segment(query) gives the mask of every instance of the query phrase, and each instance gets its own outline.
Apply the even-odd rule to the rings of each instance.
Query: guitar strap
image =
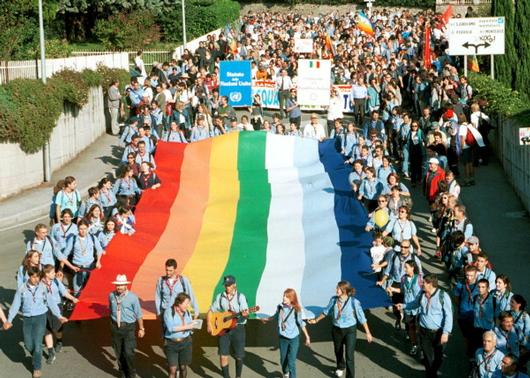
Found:
[[[233,311],[231,306],[231,302],[225,294],[223,291],[219,297],[219,303],[218,305],[220,309],[227,311]],[[228,309],[223,309],[222,304],[222,299],[223,297],[226,298],[228,305]],[[240,294],[238,290],[237,292],[237,296],[238,308],[241,309],[240,300]],[[233,300],[233,297],[232,298]]]

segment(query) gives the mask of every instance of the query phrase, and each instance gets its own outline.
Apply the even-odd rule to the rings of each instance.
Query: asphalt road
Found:
[[[484,186],[480,189],[465,189],[464,200],[473,213],[472,218],[477,228],[484,230],[482,234],[497,267],[513,275],[512,279],[523,294],[528,297],[529,279],[524,266],[528,262],[529,222],[511,215],[522,209],[520,204],[503,177],[499,165],[480,170],[477,177],[479,182],[489,180],[493,185]],[[65,346],[54,365],[43,365],[43,377],[117,377],[116,363],[110,344],[110,332],[108,319],[91,321],[75,322],[66,325],[64,338]],[[375,339],[372,344],[367,343],[363,332],[359,330],[355,356],[357,377],[423,377],[422,366],[418,360],[408,355],[409,345],[404,336],[404,331],[394,331],[392,314],[385,309],[375,309],[366,314]],[[247,352],[243,377],[281,377],[277,333],[273,324],[263,325],[258,321],[250,321],[247,327]],[[48,221],[44,218],[36,219],[34,223],[14,228],[1,233],[0,302],[5,310],[11,302],[15,291],[15,273],[23,257],[24,240],[31,236],[33,224]],[[297,365],[299,377],[321,377],[332,376],[334,371],[334,359],[329,322],[324,321],[309,328],[313,344],[309,347],[301,346]],[[31,377],[31,361],[23,348],[21,319],[17,317],[13,327],[9,332],[0,331],[0,377]],[[161,346],[162,342],[160,324],[156,321],[146,321],[146,338],[139,340],[136,358],[139,377],[167,377],[165,359]],[[216,339],[201,331],[193,336],[194,348],[190,377],[219,377],[221,373],[217,362]],[[417,224],[424,251],[423,263],[426,270],[433,273],[442,273],[440,264],[432,260],[434,238],[427,223],[428,214],[425,200],[414,190],[414,220]],[[468,371],[460,332],[456,326],[446,351],[447,356],[442,369],[442,377],[466,377]],[[501,247],[511,244],[510,252],[524,263],[516,265]],[[494,214],[509,214],[500,222],[495,222]],[[500,195],[500,201],[492,206],[488,205],[492,198]],[[233,360],[230,367],[234,373]]]

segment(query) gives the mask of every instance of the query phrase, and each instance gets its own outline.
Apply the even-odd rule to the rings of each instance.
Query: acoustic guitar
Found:
[[[220,336],[237,326],[237,320],[242,316],[242,312],[237,313],[230,311],[223,312],[213,312],[210,316],[209,325],[212,331],[211,334],[214,336]],[[255,306],[248,309],[248,313],[254,313],[260,310],[260,306]]]

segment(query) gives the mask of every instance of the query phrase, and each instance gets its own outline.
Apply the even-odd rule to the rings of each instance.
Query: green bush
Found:
[[[126,70],[112,69],[100,66],[97,71],[87,70],[80,72],[69,70],[63,70],[53,75],[48,81],[46,85],[39,80],[33,79],[18,79],[11,81],[5,86],[0,87],[0,142],[6,142],[19,143],[22,150],[28,153],[38,152],[49,138],[59,117],[64,110],[65,103],[70,103],[77,107],[81,107],[87,103],[89,87],[101,86],[108,87],[111,81],[116,78],[125,86],[131,78]]]
[[[130,75],[128,71],[120,69],[105,67],[107,66],[100,65],[97,69],[97,73],[99,73],[102,78],[101,85],[105,91],[109,87],[112,81],[118,80],[120,84],[120,89],[123,93],[126,85],[130,84]]]
[[[530,103],[526,96],[521,94],[502,83],[492,79],[488,76],[484,74],[470,73],[469,76],[470,83],[475,93],[475,98],[485,100],[486,104],[486,111],[494,115],[501,115],[504,117],[512,117],[524,114],[530,111]]]
[[[186,28],[188,41],[208,33],[219,28],[223,27],[228,23],[230,23],[239,18],[240,6],[238,2],[230,0],[221,0],[217,1],[205,0],[193,0],[186,2]],[[159,18],[163,33],[166,41],[181,43],[183,41],[182,18],[181,7],[175,7],[169,12],[162,14]]]
[[[112,50],[140,49],[151,43],[160,41],[160,30],[155,18],[150,12],[137,10],[128,14],[122,13],[113,15],[106,19],[101,19],[97,20],[93,31],[95,35],[103,44],[107,49]]]

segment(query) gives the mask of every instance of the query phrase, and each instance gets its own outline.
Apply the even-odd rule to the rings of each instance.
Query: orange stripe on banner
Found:
[[[82,320],[100,318],[108,315],[108,295],[115,288],[112,284],[118,274],[126,274],[129,281],[134,281],[139,269],[157,244],[161,236],[165,232],[170,216],[170,209],[179,191],[181,166],[187,145],[172,143],[160,142],[157,148],[157,174],[163,183],[159,189],[143,191],[141,200],[136,209],[136,233],[131,236],[117,234],[107,248],[107,253],[102,259],[102,269],[93,271],[86,286],[81,293],[80,301],[77,305],[70,319],[75,320]],[[154,294],[154,281],[149,286],[153,288],[150,299]]]
[[[181,170],[180,179],[180,188],[176,198],[171,208],[168,223],[158,242],[139,269],[132,284],[131,290],[142,299],[142,303],[144,319],[156,319],[154,298],[156,282],[160,276],[164,275],[165,269],[165,261],[170,258],[176,258],[178,265],[178,272],[182,271],[192,255],[200,233],[203,216],[208,202],[209,182],[209,167],[212,139],[206,140],[189,145],[184,152],[184,159]]]

